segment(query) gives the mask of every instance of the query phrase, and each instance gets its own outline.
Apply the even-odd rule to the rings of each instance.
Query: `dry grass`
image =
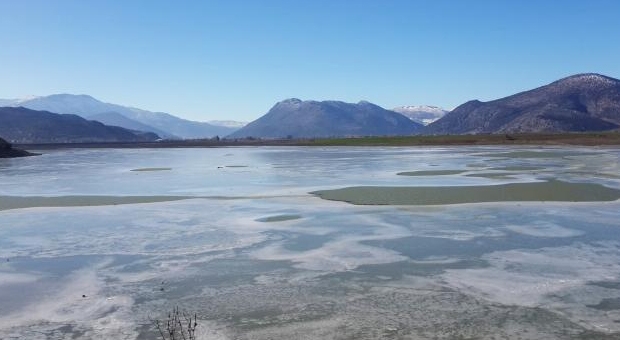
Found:
[[[411,136],[397,136],[334,138],[296,139],[239,139],[235,140],[223,139],[219,140],[211,139],[203,139],[175,141],[116,143],[82,143],[60,144],[40,144],[22,145],[21,148],[40,149],[77,148],[176,148],[199,147],[250,146],[431,146],[454,145],[578,145],[587,146],[610,145],[620,145],[620,132],[614,131],[612,132],[559,133],[497,134],[463,135]]]

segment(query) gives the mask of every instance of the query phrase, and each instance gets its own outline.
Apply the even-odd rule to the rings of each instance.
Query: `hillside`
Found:
[[[9,158],[22,157],[29,156],[33,155],[33,154],[23,150],[13,148],[12,145],[2,138],[0,138],[0,158]]]
[[[0,135],[12,143],[28,144],[33,143],[73,143],[96,142],[136,142],[156,140],[160,137],[153,133],[138,132],[114,126],[108,126],[96,121],[90,121],[76,115],[58,114],[45,111],[36,111],[21,107],[1,107],[0,112]]]
[[[597,74],[590,73],[571,76],[541,87],[489,102],[483,102],[475,100],[464,103],[440,119],[426,127],[424,133],[435,134],[521,133],[599,131],[612,130],[620,128],[620,80]]]
[[[87,118],[89,120],[94,120],[110,126],[117,126],[136,131],[146,131],[155,133],[159,136],[172,139],[176,139],[177,137],[159,129],[152,127],[129,118],[117,112],[105,112],[99,113],[92,115]]]
[[[6,106],[20,106],[34,110],[47,111],[62,114],[75,114],[87,119],[96,119],[106,124],[110,123],[128,129],[135,129],[140,125],[138,130],[153,132],[164,138],[182,138],[186,139],[201,138],[209,138],[217,135],[224,136],[238,129],[201,122],[186,120],[164,112],[155,112],[103,102],[88,95],[56,94],[47,96],[35,97],[22,100],[0,100]],[[126,119],[121,119],[118,115],[122,116]]]
[[[419,131],[422,125],[414,122],[400,114],[384,109],[376,105],[363,101],[356,104],[346,103],[338,101],[302,101],[298,99],[287,99],[276,104],[263,116],[247,125],[236,132],[228,136],[228,138],[243,138],[247,137],[264,138],[299,138],[363,136],[410,135]]]

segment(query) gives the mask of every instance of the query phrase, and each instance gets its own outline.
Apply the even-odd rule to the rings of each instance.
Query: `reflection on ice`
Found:
[[[583,234],[583,231],[581,231],[563,227],[557,224],[546,221],[536,221],[536,222],[524,225],[507,225],[505,228],[513,232],[520,233],[532,236],[541,237],[573,237],[578,236]]]
[[[586,325],[594,325],[598,328],[608,331],[618,331],[617,319],[620,315],[618,309],[600,308],[608,313],[597,313],[592,310],[592,305],[600,306],[599,301],[606,301],[617,296],[617,292],[603,289],[594,289],[586,283],[591,281],[608,280],[619,281],[620,265],[620,242],[602,242],[591,245],[576,243],[566,247],[545,248],[538,250],[515,250],[488,254],[482,257],[491,265],[486,268],[455,270],[448,270],[442,276],[447,283],[463,292],[488,300],[506,305],[539,306],[552,306],[554,310],[573,318]]]

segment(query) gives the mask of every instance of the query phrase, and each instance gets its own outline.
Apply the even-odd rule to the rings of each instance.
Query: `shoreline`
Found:
[[[236,139],[232,140],[222,139],[169,140],[150,142],[103,142],[81,143],[48,143],[24,144],[14,143],[18,147],[24,149],[44,149],[91,148],[196,148],[250,146],[455,146],[486,145],[552,145],[560,146],[564,145],[585,146],[613,146],[620,145],[620,132],[589,132],[587,133],[535,134],[468,135],[413,136],[320,138],[304,139]]]

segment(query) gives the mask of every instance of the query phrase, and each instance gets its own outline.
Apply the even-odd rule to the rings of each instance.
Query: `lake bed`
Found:
[[[0,338],[57,339],[158,339],[150,320],[164,317],[175,306],[199,316],[198,339],[451,339],[455,338],[566,339],[616,339],[620,334],[620,177],[620,149],[575,147],[249,147],[201,149],[111,149],[47,150],[43,156],[0,161]]]

